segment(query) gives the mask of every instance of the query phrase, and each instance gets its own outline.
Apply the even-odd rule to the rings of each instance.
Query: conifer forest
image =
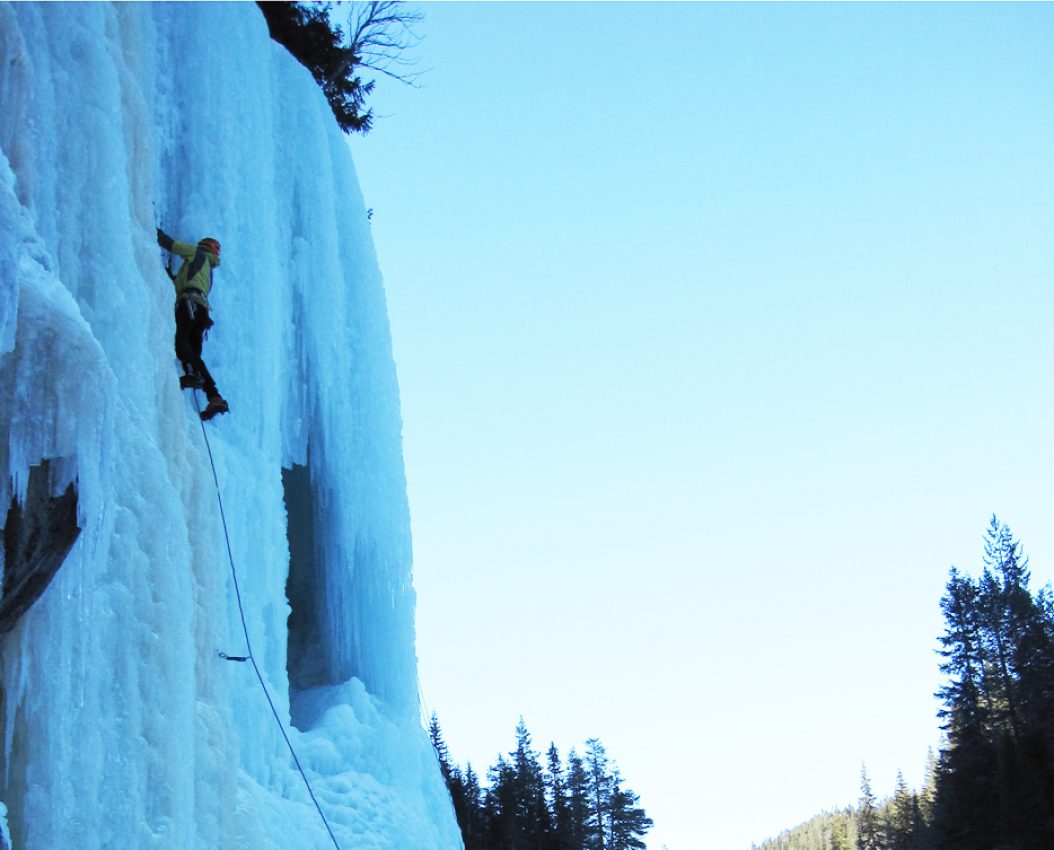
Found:
[[[940,671],[946,677],[936,696],[943,737],[941,752],[926,754],[926,774],[922,789],[910,789],[899,772],[891,797],[877,797],[865,765],[861,770],[857,805],[828,811],[755,846],[752,850],[1041,850],[1054,847],[1054,592],[1049,585],[1033,593],[1028,561],[1007,525],[993,517],[985,533],[981,573],[976,579],[952,567],[941,604],[945,631],[939,638]],[[429,729],[454,806],[466,850],[624,850],[647,847],[644,839],[652,823],[597,738],[588,740],[583,757],[571,750],[564,764],[554,744],[548,750],[543,764],[522,718],[516,729],[516,749],[498,758],[483,781],[470,765],[460,769],[451,759],[435,715]]]
[[[549,746],[543,764],[522,718],[516,728],[516,750],[500,756],[488,772],[486,786],[469,763],[464,770],[452,762],[437,719],[433,714],[429,731],[451,797],[466,850],[630,850],[647,847],[643,839],[653,823],[639,804],[639,796],[627,787],[618,769],[599,739],[589,739],[582,757],[572,748],[564,763],[554,743]]]
[[[865,767],[861,773],[861,794],[856,806],[827,812],[758,845],[753,850],[1041,850],[1054,847],[1054,594],[1049,586],[1032,592],[1028,561],[1007,525],[993,517],[986,532],[980,576],[975,579],[952,567],[941,604],[945,632],[940,637],[940,671],[947,677],[937,694],[944,741],[939,754],[929,756],[923,789],[910,790],[900,774],[891,798],[877,800]]]

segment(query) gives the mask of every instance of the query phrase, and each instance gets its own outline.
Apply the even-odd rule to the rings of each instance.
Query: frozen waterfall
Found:
[[[402,456],[399,402],[383,286],[349,149],[310,74],[273,41],[255,4],[0,4],[0,464],[0,506],[29,516],[76,494],[72,547],[43,593],[0,641],[1,794],[15,850],[284,850],[332,847],[249,664],[224,662],[217,653],[244,654],[245,645],[209,461],[190,392],[180,392],[173,346],[172,292],[155,239],[155,223],[183,241],[215,236],[224,247],[211,298],[215,321],[204,356],[232,410],[208,425],[254,656],[341,847],[422,850],[462,847],[448,796],[419,716],[409,520]],[[17,564],[5,562],[5,588]]]

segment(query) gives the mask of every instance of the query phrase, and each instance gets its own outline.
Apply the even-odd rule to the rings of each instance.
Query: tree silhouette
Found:
[[[339,126],[347,133],[356,132],[367,133],[372,125],[373,111],[365,108],[366,99],[372,92],[376,82],[359,77],[359,69],[369,69],[411,85],[417,85],[417,75],[408,70],[414,63],[406,53],[420,41],[413,28],[424,16],[396,0],[349,4],[348,33],[330,19],[334,3],[284,2],[258,0],[257,4],[266,19],[271,37],[287,48],[294,57],[308,69],[325,94]]]

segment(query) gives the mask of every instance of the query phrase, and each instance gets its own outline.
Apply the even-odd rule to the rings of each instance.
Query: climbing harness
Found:
[[[253,654],[238,582],[216,468],[204,420],[201,420],[201,427],[210,462],[218,500],[220,516],[224,532],[235,592],[246,644],[247,654],[243,656],[231,656],[221,651],[217,654],[224,660],[238,662],[250,661],[273,715],[311,798],[335,847],[342,850],[316,797],[276,708]],[[200,417],[201,409],[196,388],[194,394],[195,406]]]

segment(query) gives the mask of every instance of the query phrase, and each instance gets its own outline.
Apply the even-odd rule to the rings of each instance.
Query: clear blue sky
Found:
[[[405,420],[405,448],[414,532],[421,684],[428,707],[438,712],[454,757],[482,771],[509,748],[521,713],[541,750],[600,737],[656,822],[651,848],[740,850],[825,808],[854,802],[864,761],[880,794],[890,793],[898,766],[917,785],[929,745],[936,745],[938,603],[950,565],[976,571],[984,529],[993,511],[1021,538],[1038,586],[1054,577],[1051,321],[1054,317],[1054,5],[451,4],[423,4],[422,90],[379,84],[376,130],[352,143],[386,281]]]

